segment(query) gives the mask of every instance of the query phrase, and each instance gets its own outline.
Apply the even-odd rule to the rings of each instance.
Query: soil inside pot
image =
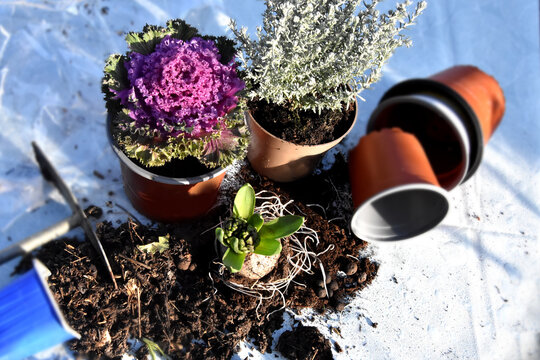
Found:
[[[214,227],[224,217],[229,215],[229,204],[223,204],[213,209],[206,217],[189,223],[145,226],[129,221],[115,228],[108,222],[99,223],[96,230],[110,259],[119,287],[115,291],[91,244],[73,239],[63,239],[47,244],[35,254],[52,272],[48,282],[69,324],[82,335],[81,340],[71,341],[71,347],[77,352],[91,358],[119,358],[129,350],[128,339],[149,339],[155,342],[173,359],[228,359],[235,353],[237,344],[245,338],[253,338],[261,352],[271,352],[272,333],[282,325],[282,300],[280,295],[259,304],[258,299],[231,290],[215,272],[217,266],[214,251]],[[367,286],[377,274],[378,265],[365,258],[358,259],[360,249],[367,244],[355,238],[347,229],[327,220],[339,214],[339,208],[332,205],[341,195],[312,187],[310,197],[305,184],[333,184],[333,189],[345,189],[347,184],[337,183],[347,165],[342,161],[337,161],[334,169],[312,177],[307,183],[289,184],[287,190],[254,173],[247,164],[237,176],[252,184],[257,192],[263,189],[273,191],[286,201],[291,198],[295,199],[293,211],[305,216],[307,225],[317,231],[321,243],[311,251],[320,252],[330,247],[334,249],[319,256],[328,280],[321,283],[322,275],[317,264],[313,275],[301,274],[285,292],[286,306],[295,309],[312,306],[322,312],[329,309],[341,310],[350,299],[348,295]],[[158,237],[168,235],[170,248],[162,253],[148,254],[139,250],[136,246],[158,241]],[[268,280],[282,276],[285,266],[279,266],[262,280]],[[134,355],[143,359],[148,350],[144,346]],[[230,200],[237,189],[230,189]],[[317,210],[327,212],[324,218]],[[22,262],[19,270],[26,268]]]
[[[138,166],[154,174],[174,178],[186,178],[204,175],[216,169],[217,168],[209,168],[202,164],[194,157],[189,156],[181,160],[175,158],[161,166],[151,167],[145,166],[135,159],[129,159]]]
[[[323,110],[321,114],[311,111],[294,111],[282,106],[267,102],[263,100],[249,101],[248,106],[252,115],[261,126],[267,131],[273,135],[286,141],[301,145],[316,145],[330,142],[345,134],[350,127],[354,120],[355,112],[355,103],[349,104],[344,111],[339,111]]]

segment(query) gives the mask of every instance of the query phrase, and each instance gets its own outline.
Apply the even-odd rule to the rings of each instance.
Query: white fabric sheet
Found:
[[[409,31],[414,47],[399,49],[385,68],[383,80],[364,93],[365,103],[360,104],[359,121],[351,134],[338,149],[344,152],[356,143],[364,133],[367,119],[385,90],[405,78],[425,77],[456,64],[473,64],[494,76],[501,84],[507,100],[506,116],[485,150],[483,163],[473,179],[451,192],[452,209],[439,227],[415,239],[385,246],[371,246],[368,251],[381,265],[379,275],[371,286],[357,296],[341,315],[315,316],[313,322],[309,311],[290,316],[286,326],[276,336],[290,326],[292,316],[302,319],[306,324],[315,323],[325,335],[338,342],[345,351],[334,354],[337,359],[540,359],[540,102],[539,5],[536,0],[428,0],[428,8]],[[169,18],[182,17],[205,33],[226,34],[229,17],[252,30],[261,23],[262,0],[136,1],[57,1],[0,0],[0,249],[69,215],[68,207],[50,185],[45,184],[33,159],[30,141],[38,141],[83,205],[94,204],[108,210],[106,202],[112,199],[114,212],[105,216],[114,221],[127,219],[126,213],[116,203],[136,214],[122,191],[118,162],[105,139],[105,107],[99,87],[104,61],[111,52],[125,52],[124,32],[140,29],[145,23],[162,24]],[[74,358],[62,346],[36,356],[44,360],[57,355],[68,359]],[[256,359],[273,359],[274,355],[261,355],[248,343],[242,346],[239,359],[252,353]],[[0,266],[0,287],[10,281],[9,275],[16,261]],[[102,180],[93,174],[96,171],[105,176]],[[326,165],[332,161],[332,153],[326,159]],[[339,336],[332,327],[341,329]]]

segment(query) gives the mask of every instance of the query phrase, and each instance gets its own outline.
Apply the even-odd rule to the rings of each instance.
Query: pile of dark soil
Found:
[[[95,252],[89,243],[66,239],[45,245],[36,255],[51,271],[50,286],[68,321],[83,336],[70,344],[74,350],[91,358],[119,358],[129,350],[128,339],[132,338],[153,340],[173,359],[226,359],[231,357],[240,341],[247,338],[254,339],[261,352],[271,351],[272,333],[282,325],[282,309],[267,317],[272,312],[282,307],[282,299],[278,296],[259,305],[257,299],[231,290],[215,272],[213,239],[213,227],[229,214],[228,205],[220,205],[200,220],[182,224],[145,226],[129,221],[115,228],[108,222],[99,223],[96,230],[108,255],[118,281],[118,289],[114,289]],[[320,245],[312,251],[320,252],[333,244],[333,249],[320,257],[326,273],[327,282],[322,282],[322,273],[316,270],[314,275],[302,274],[294,280],[307,286],[291,285],[286,292],[286,306],[293,308],[311,307],[324,311],[329,308],[341,310],[348,299],[348,295],[368,285],[376,275],[378,266],[366,258],[358,259],[359,250],[367,244],[351,235],[348,229],[326,220],[330,216],[340,216],[333,212],[336,195],[313,187],[310,192],[304,187],[331,181],[336,190],[346,185],[338,180],[346,169],[343,161],[338,161],[333,169],[294,185],[280,186],[257,175],[246,165],[237,176],[252,184],[256,191],[263,189],[273,191],[285,200],[295,199],[295,209],[306,217],[306,224],[318,232]],[[136,246],[157,241],[159,237],[168,235],[170,248],[162,253],[148,254],[139,250]],[[144,345],[135,356],[141,358],[148,352]],[[267,276],[271,278],[279,273],[278,269]],[[313,209],[320,209],[324,216]]]
[[[313,111],[295,110],[294,111],[282,106],[267,102],[263,100],[255,100],[248,103],[248,105],[252,115],[261,126],[267,131],[277,137],[299,145],[316,145],[330,142],[340,137],[350,128],[355,116],[355,109],[354,104],[350,104],[345,111],[338,111],[324,110],[319,114]]]
[[[317,328],[309,326],[303,326],[300,324],[299,326],[290,331],[286,331],[280,336],[277,348],[283,355],[289,359],[302,360],[309,360],[314,359],[325,360],[329,360],[333,359],[330,341],[324,338]]]

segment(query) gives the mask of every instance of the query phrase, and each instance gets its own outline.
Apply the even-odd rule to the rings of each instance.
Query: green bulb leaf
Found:
[[[253,187],[249,184],[244,184],[238,191],[236,195],[234,200],[233,211],[233,215],[236,217],[241,218],[247,221],[250,218],[254,211],[255,205],[255,193]]]
[[[277,254],[281,252],[282,246],[280,241],[275,239],[264,239],[266,240],[261,239],[259,245],[255,248],[254,253],[261,255],[268,256],[272,256]]]
[[[246,254],[242,253],[235,253],[232,249],[228,248],[227,249],[222,259],[224,265],[228,268],[231,273],[235,273],[241,270],[242,267],[246,256]]]
[[[257,232],[260,230],[264,223],[264,220],[260,214],[252,214],[248,220],[248,224],[255,228]]]
[[[222,245],[227,246],[224,241],[224,233],[223,229],[218,227],[217,229],[216,227],[215,234],[216,240],[218,240]]]
[[[239,248],[239,239],[235,237],[231,237],[230,239],[229,237],[229,248],[234,252],[238,254],[242,253]]]
[[[305,219],[301,216],[293,215],[287,215],[272,220],[264,224],[259,230],[259,234],[261,241],[270,239],[271,240],[279,239],[290,235],[297,231],[302,225]]]

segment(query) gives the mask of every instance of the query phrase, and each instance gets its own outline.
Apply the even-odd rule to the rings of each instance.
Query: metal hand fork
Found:
[[[4,263],[16,257],[25,255],[37,248],[65,234],[76,227],[81,226],[106,267],[116,289],[117,285],[116,281],[106,254],[99,239],[98,238],[84,212],[79,205],[74,195],[58,174],[55,169],[35,142],[32,142],[32,146],[43,177],[54,185],[65,199],[72,211],[71,216],[5,249],[0,251],[0,264]]]

